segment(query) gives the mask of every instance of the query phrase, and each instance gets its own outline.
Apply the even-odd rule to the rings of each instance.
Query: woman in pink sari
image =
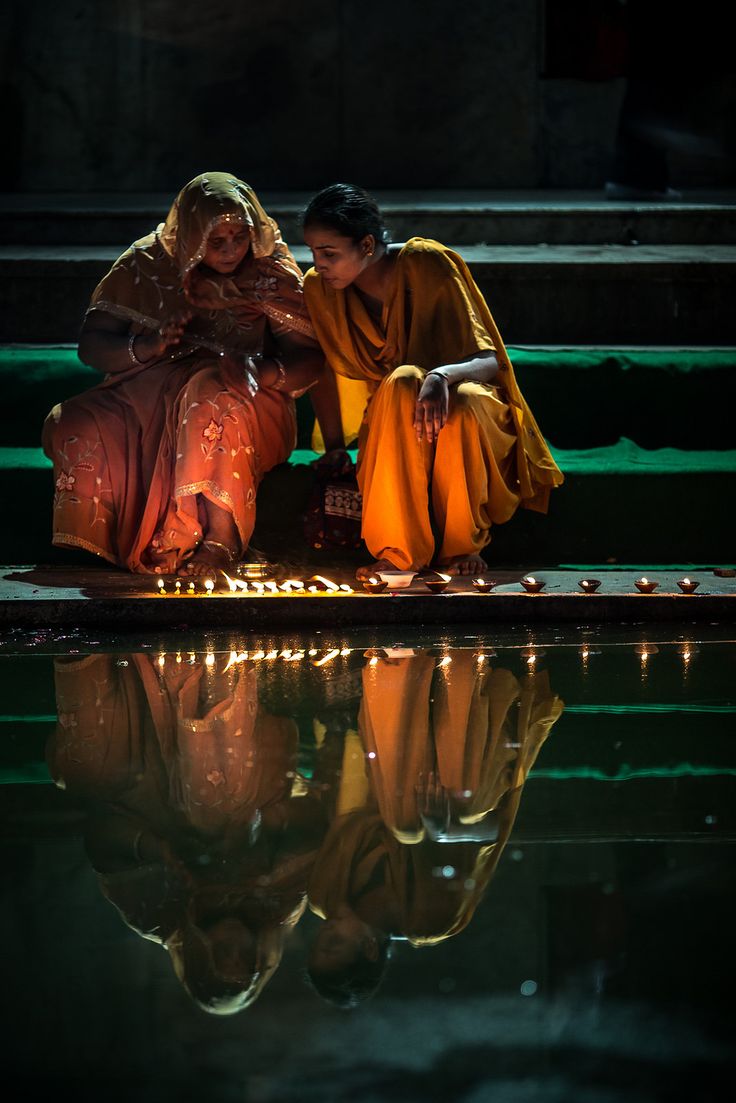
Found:
[[[256,491],[264,472],[287,459],[295,443],[294,398],[322,375],[322,361],[303,302],[302,275],[273,220],[264,211],[250,187],[227,173],[204,173],[182,189],[163,224],[127,249],[93,293],[79,342],[80,360],[106,374],[103,381],[89,391],[53,408],[44,425],[43,447],[55,464],[53,543],[83,548],[134,572],[194,574],[233,567],[249,544],[255,521]]]

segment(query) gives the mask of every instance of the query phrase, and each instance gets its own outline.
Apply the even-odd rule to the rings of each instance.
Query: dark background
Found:
[[[684,94],[665,97],[673,116],[663,121],[660,138],[668,144],[675,187],[721,187],[736,181],[736,84],[720,7],[709,0],[694,4],[638,0],[649,15],[649,38],[643,48],[631,41],[629,16],[637,0],[422,0],[308,0],[209,0],[208,4],[159,0],[5,0],[0,17],[0,96],[4,107],[2,192],[173,192],[200,170],[230,170],[263,189],[313,189],[340,177],[381,189],[494,188],[600,188],[609,172],[620,105],[631,66],[661,74]]]

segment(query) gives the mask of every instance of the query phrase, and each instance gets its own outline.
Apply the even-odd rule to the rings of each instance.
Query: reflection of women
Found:
[[[104,655],[56,665],[59,724],[48,754],[53,777],[90,808],[86,832],[87,849],[103,891],[137,933],[166,947],[182,985],[204,1010],[230,1014],[253,1003],[279,964],[285,939],[304,911],[308,875],[322,832],[322,810],[296,778],[297,732],[292,720],[269,715],[258,704],[254,667],[241,665],[219,674],[201,662],[159,664],[149,656],[133,655],[122,661]]]
[[[326,920],[310,951],[309,976],[322,995],[345,1007],[370,994],[381,981],[392,939],[404,938],[416,946],[433,944],[460,932],[470,920],[499,861],[515,820],[523,784],[549,731],[562,712],[562,702],[551,692],[545,672],[526,677],[521,683],[507,670],[486,670],[469,651],[455,651],[447,667],[428,654],[380,658],[366,667],[359,730],[350,747],[347,739],[338,811],[322,846],[309,882],[310,907]]]
[[[255,494],[264,473],[288,457],[295,442],[295,416],[292,396],[318,379],[320,360],[303,303],[300,272],[278,230],[248,185],[225,173],[206,173],[194,179],[178,194],[165,222],[154,232],[134,243],[116,262],[94,292],[80,338],[79,355],[84,362],[106,374],[103,382],[84,394],[53,408],[45,424],[43,444],[55,467],[54,544],[81,547],[132,571],[199,572],[231,565],[248,545],[255,522]]]
[[[462,258],[437,242],[415,237],[402,246],[389,244],[380,212],[371,197],[356,186],[337,184],[323,190],[310,203],[304,217],[304,235],[316,263],[305,278],[304,292],[316,335],[338,380],[345,423],[358,413],[359,433],[358,481],[363,495],[362,535],[377,563],[358,572],[361,577],[383,567],[421,570],[431,562],[454,573],[478,573],[486,567],[480,552],[489,541],[491,526],[508,520],[519,506],[546,512],[550,490],[563,481],[520,390],[505,348],[486,304]],[[328,425],[327,448],[338,453],[345,441],[339,424]]]

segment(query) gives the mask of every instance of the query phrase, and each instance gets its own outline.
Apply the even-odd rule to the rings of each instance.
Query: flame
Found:
[[[445,582],[449,582],[450,581],[452,576],[438,572],[437,573],[438,578]]]
[[[227,673],[232,666],[248,660],[248,653],[247,651],[239,653],[233,650],[231,650],[228,661],[222,673]]]
[[[159,655],[158,660],[158,665],[162,668],[165,664],[166,659],[166,655],[167,654],[163,653]]]
[[[275,582],[271,581],[267,581],[265,584],[266,590],[272,593],[278,593],[278,586]]]
[[[375,656],[374,656],[370,658],[369,663],[370,666],[374,666],[378,664],[379,659]]]
[[[232,578],[225,572],[223,570],[223,574],[227,582],[231,592],[235,592],[239,589],[243,591],[248,591],[248,584],[240,579]]]
[[[441,668],[446,667],[451,664],[452,660],[452,656],[446,655],[440,661],[438,665]]]
[[[681,581],[686,585],[689,585],[691,580],[689,578],[685,578]]]
[[[214,653],[210,651],[206,653],[205,662],[207,667],[212,668],[215,664],[215,657]]]
[[[642,577],[639,581],[643,584],[645,585],[648,584],[648,580],[646,577]]]
[[[528,576],[525,580],[527,582],[531,584],[535,584],[537,580],[532,576]]]
[[[341,588],[335,582],[321,575],[312,575],[312,581],[316,582],[320,582],[324,584],[331,593],[337,591]]]
[[[339,590],[346,593],[354,593],[353,588],[347,584],[340,584]]]
[[[347,647],[343,647],[340,651],[340,655],[343,657],[349,656],[351,653],[352,649],[351,649]]]
[[[371,576],[368,580],[370,584],[378,584],[380,580],[377,577]]]
[[[320,667],[333,659],[340,654],[340,649],[334,648],[321,658],[313,661],[312,665],[316,667]]]
[[[207,578],[204,583],[205,591],[206,589],[207,596],[211,596],[214,589],[215,584],[212,579]]]
[[[265,657],[268,660],[275,660],[278,656],[278,650],[274,649],[268,652]]]

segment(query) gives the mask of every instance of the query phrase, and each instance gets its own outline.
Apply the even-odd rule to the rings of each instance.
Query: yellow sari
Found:
[[[305,277],[304,295],[316,335],[338,379],[343,419],[348,440],[359,430],[358,480],[363,496],[363,537],[372,554],[404,569],[421,569],[435,557],[442,563],[455,556],[477,553],[489,542],[491,525],[508,521],[519,505],[546,513],[550,490],[564,481],[521,391],[496,324],[462,257],[430,239],[411,238],[396,256],[389,296],[379,322],[371,317],[355,288],[331,289],[312,268]],[[417,391],[428,370],[484,352],[494,352],[500,367],[492,385],[467,381],[451,387],[449,417],[435,444],[416,440],[413,421]]]

